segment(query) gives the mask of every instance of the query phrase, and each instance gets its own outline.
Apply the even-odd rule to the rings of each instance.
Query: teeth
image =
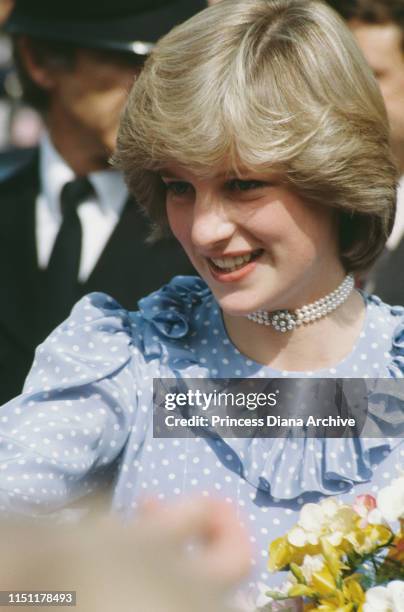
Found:
[[[241,256],[221,258],[212,258],[211,261],[218,267],[222,269],[227,269],[231,270],[238,266],[242,265],[249,262],[252,257],[252,253]]]

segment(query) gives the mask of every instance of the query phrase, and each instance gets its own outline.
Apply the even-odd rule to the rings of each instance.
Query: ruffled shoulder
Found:
[[[131,360],[131,346],[133,339],[133,325],[130,313],[111,297],[103,293],[93,293],[84,297],[75,305],[69,318],[56,328],[46,340],[37,348],[33,365],[24,387],[24,392],[31,393],[39,389],[46,393],[57,387],[58,391],[76,386],[84,385],[109,376]]]
[[[195,324],[195,311],[211,294],[209,288],[199,277],[185,276],[176,276],[169,283],[150,295],[140,300],[138,304],[140,316],[143,322],[143,351],[146,356],[158,356],[165,352],[165,348],[168,342],[179,350],[179,345],[175,341],[181,340],[191,333]]]
[[[188,334],[192,323],[192,315],[194,307],[202,302],[210,293],[210,291],[205,283],[198,277],[180,276],[176,276],[169,283],[147,297],[140,300],[138,305],[140,313],[144,319],[150,322],[159,333],[168,338],[181,338]]]
[[[392,359],[388,369],[394,378],[404,378],[404,307],[400,306],[396,306],[391,308],[391,316],[397,321],[393,332],[392,341],[392,347],[391,351]]]
[[[368,307],[372,313],[369,319],[370,326],[375,339],[380,347],[383,346],[383,351],[386,351],[386,356],[390,356],[387,365],[388,374],[393,378],[404,378],[404,307],[400,305],[392,306],[385,303],[376,295],[370,295],[363,292],[362,293]]]

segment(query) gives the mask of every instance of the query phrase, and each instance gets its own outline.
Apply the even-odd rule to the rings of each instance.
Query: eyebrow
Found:
[[[158,172],[160,175],[169,178],[179,178],[179,176],[169,170],[165,168],[161,168]]]
[[[158,172],[161,177],[176,179],[186,181],[186,179],[182,178],[180,174],[177,174],[166,168],[161,168]],[[242,178],[234,173],[224,172],[217,174],[210,178],[224,180],[229,180],[238,179],[243,180]]]

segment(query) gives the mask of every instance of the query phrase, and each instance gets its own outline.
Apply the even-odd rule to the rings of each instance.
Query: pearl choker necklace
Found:
[[[284,310],[280,310],[272,312],[261,311],[257,311],[247,315],[248,319],[259,324],[269,326],[273,326],[275,330],[282,332],[293,330],[303,324],[309,323],[326,316],[332,312],[346,301],[354,286],[354,280],[351,275],[347,275],[341,284],[331,293],[310,304],[302,306],[294,311]]]

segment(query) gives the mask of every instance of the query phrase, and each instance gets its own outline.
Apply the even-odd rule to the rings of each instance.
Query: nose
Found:
[[[211,196],[196,197],[194,207],[192,234],[192,239],[194,246],[204,251],[210,251],[215,248],[219,247],[222,243],[226,243],[232,236],[235,230],[235,225],[230,208],[218,199]]]

